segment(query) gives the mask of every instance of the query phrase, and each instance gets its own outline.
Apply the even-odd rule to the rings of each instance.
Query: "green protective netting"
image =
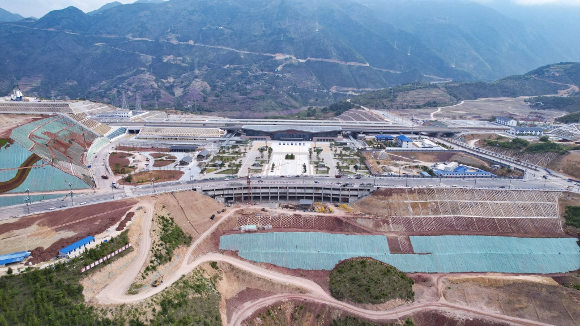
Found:
[[[386,237],[382,236],[348,235],[311,232],[275,232],[273,233],[239,234],[228,235],[220,237],[220,249],[238,251],[240,256],[251,261],[263,262],[293,269],[316,270],[331,270],[339,261],[355,257],[370,257],[394,266],[403,272],[431,272],[435,273],[468,272],[540,273],[553,273],[568,272],[580,268],[580,257],[579,248],[574,238],[520,238],[485,236],[410,236],[416,254],[390,254]]]

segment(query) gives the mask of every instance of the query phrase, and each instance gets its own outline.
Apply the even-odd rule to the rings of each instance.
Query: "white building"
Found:
[[[498,118],[497,116],[495,122],[502,125],[511,126],[515,126],[517,125],[517,121],[513,119],[505,117],[499,116]]]
[[[118,109],[120,110],[111,111],[100,113],[99,113],[94,117],[99,118],[103,118],[122,119],[129,119],[134,116],[134,112],[130,110],[124,110]]]
[[[411,139],[404,135],[399,135],[395,137],[395,141],[397,146],[403,148],[414,148],[412,139]]]
[[[508,132],[511,135],[518,136],[516,135],[531,136],[542,136],[543,134],[543,128],[535,127],[511,127]]]

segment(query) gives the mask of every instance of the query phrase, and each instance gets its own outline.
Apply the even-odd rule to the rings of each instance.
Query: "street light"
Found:
[[[30,198],[28,195],[25,199],[25,201],[27,204],[27,209],[29,215],[30,213],[29,205],[30,203]]]
[[[114,199],[114,190],[113,192],[114,187],[113,183],[111,183],[111,187],[110,185],[112,191],[113,201]]]
[[[191,168],[189,168],[189,172],[191,185],[192,190],[194,189],[193,184],[193,182],[192,177],[193,177],[191,173]]]
[[[70,188],[70,193],[72,206],[74,206],[73,195],[72,188],[72,184],[70,183],[68,184]]]

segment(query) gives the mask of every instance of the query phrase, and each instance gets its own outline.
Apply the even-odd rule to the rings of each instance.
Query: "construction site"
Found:
[[[75,288],[75,301],[87,308],[86,317],[100,323],[131,325],[184,323],[194,325],[335,325],[339,322],[408,325],[576,325],[580,317],[580,260],[578,230],[570,220],[580,195],[559,187],[507,189],[509,177],[518,180],[524,173],[477,155],[456,150],[424,151],[384,150],[364,152],[371,175],[364,178],[319,176],[308,165],[313,155],[327,157],[327,163],[334,165],[331,150],[309,153],[310,141],[276,141],[270,155],[278,167],[258,174],[249,167],[262,156],[257,141],[249,156],[234,156],[239,169],[249,172],[243,177],[204,175],[199,171],[208,164],[217,164],[242,147],[234,147],[234,134],[218,128],[143,127],[138,134],[128,133],[131,127],[109,127],[92,119],[94,113],[106,112],[109,108],[88,102],[3,105],[16,113],[28,109],[48,112],[29,117],[19,116],[3,127],[0,167],[2,202],[26,212],[0,221],[0,286],[9,286],[2,277],[11,277],[20,289],[18,300],[27,301],[34,284],[24,282],[28,275],[41,275],[43,279],[56,278],[50,299],[59,303],[56,290],[61,283]],[[416,175],[449,162],[484,170],[506,177],[482,187],[483,178],[451,186],[436,179],[408,186],[404,177],[385,181],[384,175]],[[380,118],[375,111],[354,110],[340,116],[343,121],[375,121]],[[29,201],[47,201],[48,210],[30,212]],[[190,147],[160,142],[195,140]],[[120,143],[121,138],[141,137],[141,141]],[[226,138],[215,151],[212,141],[216,138]],[[387,275],[392,282],[372,284]],[[337,274],[349,282],[332,282]],[[207,141],[208,147],[199,147],[197,141]]]

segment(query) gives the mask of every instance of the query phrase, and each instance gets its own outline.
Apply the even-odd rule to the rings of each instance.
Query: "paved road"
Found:
[[[383,178],[376,178],[368,177],[360,179],[351,179],[343,178],[339,179],[326,177],[307,177],[303,178],[287,177],[262,177],[263,184],[267,184],[284,186],[291,185],[334,185],[338,182],[348,182],[357,185],[364,183],[371,183],[377,187],[451,187],[455,186],[473,188],[473,187],[482,188],[529,189],[564,190],[569,183],[563,185],[560,179],[549,177],[548,179],[536,178],[530,180],[506,179],[448,179],[426,178],[399,178],[395,177]],[[195,186],[205,188],[226,185],[232,182],[241,182],[245,183],[245,179],[238,180],[234,179],[228,181],[220,180],[208,180],[199,179],[191,181],[168,182],[152,185],[145,185],[137,187],[125,186],[129,188],[112,189],[108,187],[94,193],[74,194],[73,198],[68,197],[63,200],[59,199],[33,203],[29,205],[23,205],[4,207],[0,212],[0,219],[48,211],[52,209],[66,209],[76,206],[118,200],[126,198],[153,194],[163,192],[188,190]],[[59,208],[64,203],[67,207]],[[578,190],[577,186],[574,190]]]

